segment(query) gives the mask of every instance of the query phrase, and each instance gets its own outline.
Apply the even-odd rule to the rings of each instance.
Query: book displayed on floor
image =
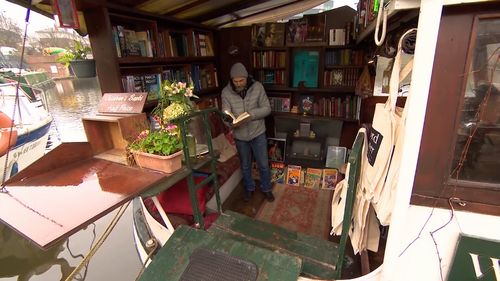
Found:
[[[322,170],[320,169],[311,168],[307,168],[305,177],[304,186],[308,188],[320,189],[321,182]]]
[[[290,185],[299,186],[301,181],[301,166],[292,165],[288,165],[287,170],[287,172],[286,183]]]
[[[336,169],[323,169],[323,175],[322,188],[325,189],[335,189],[335,186],[337,182],[338,176],[338,170]]]
[[[281,184],[285,182],[285,178],[286,168],[284,163],[280,162],[271,162],[270,166],[271,168],[271,182],[276,183],[281,183]]]

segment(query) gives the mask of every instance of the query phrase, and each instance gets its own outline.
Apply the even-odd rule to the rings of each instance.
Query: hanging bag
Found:
[[[405,67],[405,73],[400,74],[400,69],[402,49],[402,40],[409,31],[401,37],[398,46],[398,51],[394,61],[390,81],[390,85],[389,96],[386,102],[376,104],[372,126],[368,134],[368,145],[366,157],[363,158],[361,182],[362,182],[361,188],[366,199],[375,204],[379,201],[390,166],[392,153],[396,144],[396,136],[399,132],[398,128],[403,114],[403,108],[396,106],[400,81],[404,79],[409,72],[410,67]]]
[[[388,169],[383,188],[380,193],[378,200],[373,205],[381,224],[384,225],[389,225],[396,195],[397,179],[399,176],[402,154],[402,149],[404,142],[404,138],[408,106],[405,106],[401,115],[395,127],[394,144],[393,152]],[[413,58],[401,72],[398,81],[401,82],[410,72],[413,65]],[[401,49],[402,39],[401,39],[398,48],[398,56],[402,53]],[[411,29],[404,34],[401,38],[404,38],[408,33],[413,31],[416,29]],[[406,104],[409,104],[410,95],[408,96]],[[391,83],[391,90],[393,86]]]

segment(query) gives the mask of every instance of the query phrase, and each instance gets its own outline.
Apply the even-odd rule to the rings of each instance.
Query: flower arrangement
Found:
[[[180,140],[180,135],[176,125],[171,125],[154,131],[146,130],[142,131],[136,139],[130,144],[130,148],[132,151],[136,151],[163,156],[167,156],[176,153],[182,149],[182,144]]]
[[[161,118],[160,124],[165,124],[172,120],[188,114],[193,108],[190,98],[199,98],[193,94],[193,86],[183,82],[171,81],[166,80],[162,84],[159,93],[159,98],[157,107],[153,110],[153,114]]]

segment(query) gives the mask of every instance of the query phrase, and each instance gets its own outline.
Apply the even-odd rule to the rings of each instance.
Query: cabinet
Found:
[[[94,23],[88,25],[89,36],[97,66],[97,70],[102,92],[148,92],[149,107],[155,105],[156,94],[163,80],[174,80],[192,83],[195,89],[195,93],[202,98],[211,97],[218,92],[219,86],[215,56],[214,34],[213,30],[196,23],[184,21],[142,13],[136,14],[128,10],[110,9],[101,7],[85,10],[86,21]]]

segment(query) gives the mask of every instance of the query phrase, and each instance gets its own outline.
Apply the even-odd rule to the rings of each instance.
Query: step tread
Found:
[[[218,218],[207,231],[218,236],[245,242],[277,252],[284,253],[295,256],[301,259],[303,263],[302,274],[313,277],[322,278],[333,278],[338,250],[338,244],[325,240],[288,230],[278,226],[253,219],[244,215],[230,211],[223,213]],[[349,258],[346,264],[348,266],[354,262]]]
[[[268,250],[221,236],[215,235],[206,231],[196,229],[185,226],[180,226],[172,235],[155,256],[152,262],[141,276],[139,280],[143,281],[160,280],[179,280],[182,274],[189,263],[189,258],[195,249],[202,248],[210,250],[217,250],[253,262],[257,265],[259,274],[256,280],[292,280],[296,281],[301,271],[302,262],[299,258],[280,253],[273,252]]]

